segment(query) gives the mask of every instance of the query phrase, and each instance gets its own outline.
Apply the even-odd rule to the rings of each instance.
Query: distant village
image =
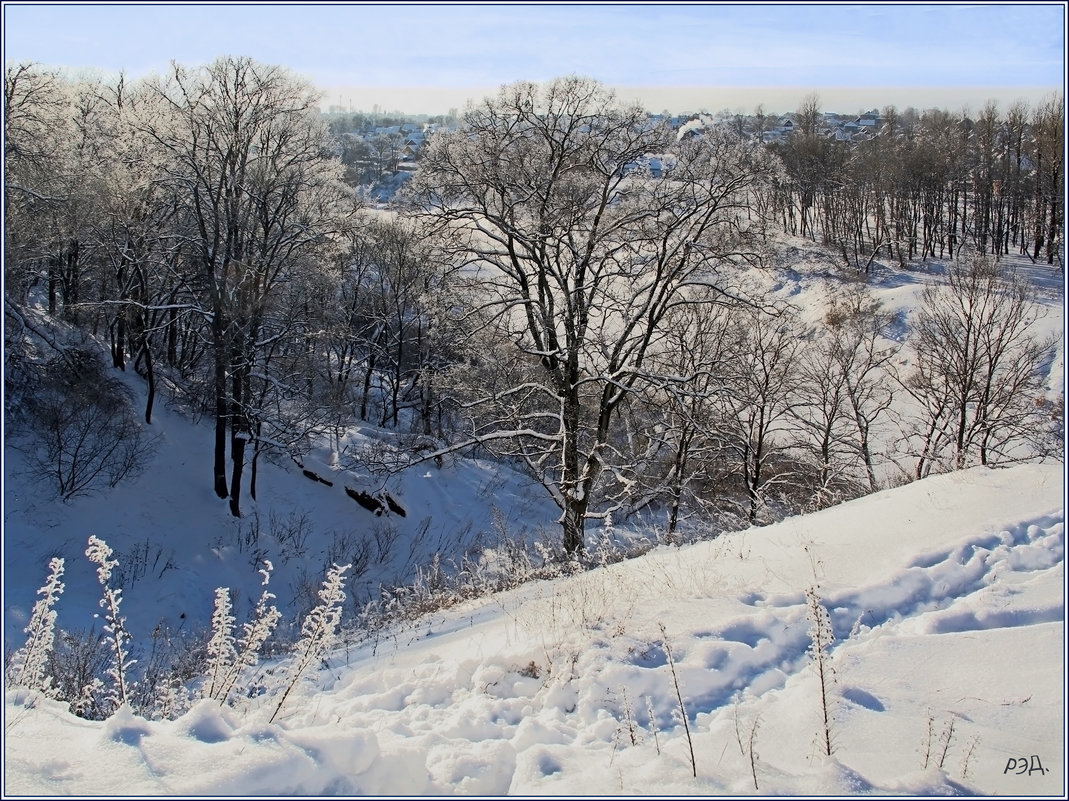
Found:
[[[346,166],[346,180],[353,185],[365,187],[373,199],[386,201],[417,168],[421,153],[431,136],[439,130],[454,130],[458,124],[457,112],[437,116],[354,112],[332,105],[326,115],[338,143],[337,154]],[[757,138],[767,144],[785,140],[801,127],[796,124],[796,115],[709,113],[692,114],[650,114],[651,121],[657,123],[666,121],[677,130],[680,139],[715,125],[727,125],[736,129],[742,136]],[[821,111],[816,119],[816,135],[844,142],[859,142],[876,135],[887,122],[876,109],[853,115]]]

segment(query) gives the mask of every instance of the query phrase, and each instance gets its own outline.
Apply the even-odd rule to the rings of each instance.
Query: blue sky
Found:
[[[984,95],[1007,103],[1031,90],[1036,97],[1063,84],[1065,50],[1065,4],[641,4],[62,4],[4,3],[4,59],[128,73],[134,77],[165,69],[172,59],[188,65],[204,64],[221,55],[245,55],[291,68],[325,90],[328,100],[370,110],[371,105],[435,113],[518,79],[542,80],[569,73],[585,74],[617,87],[641,87],[640,95],[652,108],[702,94],[715,111],[718,98],[738,97],[776,107],[774,100],[818,90],[829,109],[832,97],[856,97],[858,105],[878,105],[894,91],[917,99],[900,104],[959,105]]]

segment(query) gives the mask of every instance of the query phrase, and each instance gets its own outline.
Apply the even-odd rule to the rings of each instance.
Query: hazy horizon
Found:
[[[938,108],[956,112],[964,109],[977,110],[994,100],[1002,111],[1020,99],[1033,107],[1053,93],[1062,92],[1062,86],[940,87],[912,87],[702,86],[612,86],[621,100],[637,102],[653,113],[668,111],[673,114],[728,111],[751,114],[760,103],[765,113],[786,113],[794,111],[805,96],[816,93],[824,111],[849,114],[892,106],[902,109],[913,107],[919,110]],[[346,111],[372,113],[377,106],[379,113],[443,115],[454,109],[462,111],[468,101],[496,95],[499,86],[456,88],[404,86],[388,87],[319,87],[324,94],[321,104],[324,110],[337,106]]]
[[[367,3],[262,4],[192,3],[7,3],[3,3],[3,38],[6,63],[29,61],[137,78],[166,71],[170,61],[197,67],[224,55],[246,56],[292,70],[324,92],[324,105],[439,115],[496,92],[501,85],[521,80],[540,82],[567,74],[590,76],[654,111],[750,111],[760,102],[769,112],[790,112],[806,94],[817,92],[826,110],[848,113],[886,106],[977,108],[994,98],[1004,108],[1019,98],[1033,103],[1065,85],[1065,4],[855,3],[851,4],[715,3],[606,4],[516,3],[459,4]]]

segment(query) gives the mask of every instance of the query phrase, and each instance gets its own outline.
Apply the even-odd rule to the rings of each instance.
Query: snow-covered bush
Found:
[[[25,632],[28,636],[26,644],[16,652],[6,671],[8,680],[11,684],[50,694],[55,690],[49,670],[49,664],[55,641],[55,624],[57,613],[53,608],[63,591],[64,585],[60,579],[65,571],[63,558],[53,557],[49,563],[49,574],[44,585],[37,591],[42,597],[35,604]]]
[[[231,613],[230,594],[228,588],[220,587],[215,589],[215,601],[211,624],[212,634],[208,644],[207,676],[202,691],[202,697],[225,702],[224,686],[227,682],[229,674],[237,663],[237,653],[233,631],[235,619]]]
[[[265,561],[265,568],[261,569],[263,591],[255,609],[251,620],[243,625],[243,635],[237,640],[233,634],[235,619],[231,614],[229,591],[223,587],[216,590],[215,610],[212,620],[212,635],[208,647],[207,679],[202,692],[202,697],[220,701],[221,705],[226,704],[246,668],[257,664],[261,647],[274,630],[281,617],[281,612],[270,602],[276,597],[267,588],[273,566],[270,561]]]
[[[111,656],[111,662],[106,673],[111,680],[111,686],[106,689],[106,697],[112,710],[129,703],[129,690],[127,680],[127,670],[134,664],[129,658],[128,646],[130,635],[125,626],[125,618],[120,615],[121,589],[110,587],[111,571],[118,565],[118,561],[111,558],[114,551],[102,540],[91,534],[86,552],[87,557],[98,566],[97,573],[103,592],[100,605],[105,611],[105,621],[104,630]]]
[[[283,693],[269,721],[273,722],[281,710],[290,693],[307,670],[322,659],[325,654],[337,643],[337,630],[345,597],[343,575],[351,566],[347,564],[342,566],[333,565],[329,571],[319,593],[320,603],[305,617],[302,627],[300,640],[297,645],[285,679]]]

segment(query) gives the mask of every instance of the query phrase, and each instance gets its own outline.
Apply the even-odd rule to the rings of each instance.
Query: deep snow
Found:
[[[6,697],[5,792],[11,794],[229,795],[286,794],[788,794],[1059,794],[1065,788],[1064,563],[1063,471],[1057,464],[968,471],[929,479],[765,528],[726,534],[711,542],[657,549],[642,558],[472,601],[424,620],[387,641],[336,652],[314,680],[301,685],[280,721],[265,723],[274,705],[264,696],[230,710],[204,701],[175,721],[151,722],[122,711],[104,723],[78,720],[61,704],[9,691]],[[834,627],[831,729],[833,756],[820,754],[821,718],[804,592],[815,585]],[[698,778],[694,779],[666,649],[670,647],[691,730]],[[754,745],[757,792],[749,760],[749,734],[757,721]],[[1021,758],[1032,772],[1006,767]]]

